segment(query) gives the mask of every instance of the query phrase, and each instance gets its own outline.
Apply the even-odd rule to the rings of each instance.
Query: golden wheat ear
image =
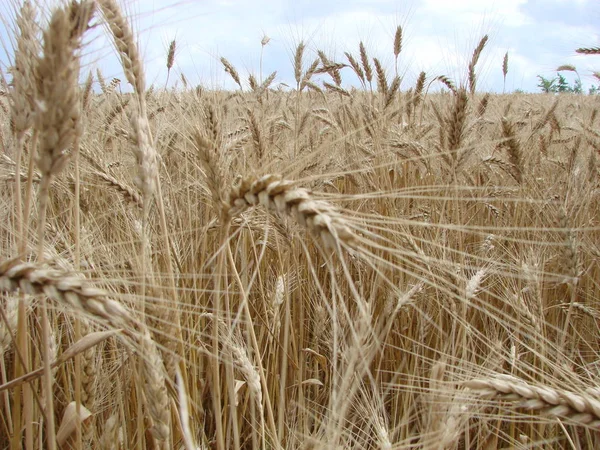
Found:
[[[0,292],[14,292],[18,290],[30,295],[43,295],[47,296],[72,312],[83,313],[88,317],[114,328],[123,329],[142,357],[141,383],[148,406],[148,410],[154,424],[152,430],[157,440],[166,441],[170,436],[170,412],[163,362],[157,347],[145,325],[134,318],[127,309],[117,302],[108,298],[107,292],[89,285],[85,279],[56,270],[28,263],[24,263],[17,259],[0,262]]]
[[[327,248],[335,249],[339,248],[339,242],[350,244],[354,239],[353,233],[343,218],[342,214],[328,202],[313,199],[311,193],[306,189],[295,187],[295,183],[283,179],[278,175],[270,174],[257,179],[251,178],[244,179],[229,193],[229,215],[232,217],[247,208],[261,205],[268,211],[294,218],[299,224],[320,237]]]
[[[465,382],[464,386],[484,398],[510,402],[516,407],[540,412],[548,416],[566,419],[574,423],[595,428],[600,427],[600,400],[590,394],[586,395],[546,386],[536,386],[509,375],[499,375],[494,378],[476,379]]]

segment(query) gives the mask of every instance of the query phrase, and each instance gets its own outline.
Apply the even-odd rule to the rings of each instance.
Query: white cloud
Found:
[[[302,38],[308,45],[306,60],[314,58],[316,49],[322,49],[331,57],[344,62],[344,50],[357,55],[359,41],[364,41],[372,57],[377,55],[392,74],[395,68],[392,50],[393,34],[398,23],[404,28],[404,42],[399,64],[400,73],[405,76],[403,88],[411,86],[420,71],[425,70],[429,76],[445,74],[459,82],[464,79],[469,58],[479,39],[489,33],[490,39],[478,66],[481,88],[502,91],[501,61],[504,54],[508,49],[510,62],[509,77],[513,87],[536,91],[536,74],[552,75],[555,68],[562,63],[573,62],[584,71],[590,71],[597,58],[583,58],[575,56],[574,49],[580,46],[597,45],[600,28],[589,19],[595,15],[600,19],[600,6],[593,0],[415,0],[399,3],[395,0],[281,0],[127,0],[126,8],[139,35],[149,81],[162,86],[166,77],[165,61],[169,42],[175,38],[178,46],[175,63],[176,73],[171,75],[171,83],[178,79],[180,70],[191,82],[234,87],[218,61],[223,55],[233,63],[245,79],[250,71],[258,75],[262,36],[264,32],[273,39],[264,50],[263,73],[278,70],[278,81],[292,82],[293,77],[291,61],[295,46]],[[100,67],[107,76],[123,76],[110,43],[102,37],[95,36],[89,49],[86,68]],[[354,80],[350,70],[344,70],[346,83]]]

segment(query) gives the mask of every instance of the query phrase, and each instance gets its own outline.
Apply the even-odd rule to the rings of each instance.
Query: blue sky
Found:
[[[503,86],[501,67],[504,54],[509,52],[509,71],[506,84],[506,91],[518,89],[537,92],[537,74],[552,78],[560,64],[572,64],[577,67],[585,86],[600,83],[591,76],[592,71],[600,71],[600,57],[576,55],[574,49],[584,46],[600,46],[600,2],[596,0],[369,0],[215,0],[128,0],[123,5],[133,19],[145,60],[148,83],[163,87],[166,79],[166,53],[170,41],[175,38],[177,42],[175,66],[168,85],[180,83],[181,72],[193,84],[231,88],[236,87],[222,69],[219,59],[223,55],[235,66],[244,80],[250,72],[259,77],[261,40],[265,34],[271,38],[263,53],[263,77],[277,69],[276,83],[293,84],[292,60],[295,47],[301,39],[307,44],[306,65],[315,58],[317,49],[323,50],[333,60],[345,63],[344,50],[357,55],[359,42],[364,42],[371,56],[376,56],[383,62],[390,74],[394,74],[393,37],[397,25],[402,25],[404,32],[403,48],[399,60],[399,73],[404,76],[402,88],[409,89],[422,69],[430,76],[447,75],[459,83],[465,80],[466,68],[474,47],[485,33],[490,39],[478,66],[478,89],[502,92]],[[99,31],[90,40],[85,57],[84,71],[100,68],[107,78],[118,77],[124,80],[111,46]],[[348,68],[342,72],[344,86],[356,85],[356,79]],[[12,14],[11,7],[0,6],[0,12],[6,17]],[[0,35],[6,42],[6,27],[0,24]],[[8,58],[2,54],[0,60],[4,66]],[[574,74],[564,73],[573,82]]]

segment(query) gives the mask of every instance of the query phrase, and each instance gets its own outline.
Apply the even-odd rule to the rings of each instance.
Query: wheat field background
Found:
[[[591,449],[600,446],[599,328],[600,312],[600,134],[597,95],[485,94],[477,91],[477,63],[488,41],[485,35],[473,52],[463,81],[422,72],[415,86],[408,86],[356,41],[340,62],[298,43],[294,60],[295,87],[274,89],[277,74],[256,74],[242,81],[234,65],[223,57],[223,68],[240,89],[220,92],[189,85],[183,76],[179,90],[147,86],[135,32],[115,0],[80,0],[43,12],[28,0],[17,8],[11,73],[3,73],[0,91],[0,218],[0,448],[197,449]],[[88,28],[102,25],[113,41],[126,78],[109,80],[79,62]],[[402,28],[388,47],[396,61],[402,50]],[[165,60],[165,77],[174,65],[175,40]],[[361,88],[344,88],[347,74],[358,76]]]

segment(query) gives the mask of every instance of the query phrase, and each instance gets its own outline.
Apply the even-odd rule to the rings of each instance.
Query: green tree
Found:
[[[556,84],[557,86],[557,91],[560,93],[571,92],[571,88],[565,77],[561,74],[557,74],[557,80],[558,80]]]
[[[537,85],[543,93],[572,93],[579,94],[583,93],[582,83],[580,79],[574,81],[573,85],[570,85],[567,79],[561,74],[557,72],[557,76],[551,79],[546,78],[540,75],[537,76],[541,82]]]
[[[536,76],[540,79],[540,84],[539,82],[538,87],[545,93],[553,93],[558,92],[558,89],[556,85],[556,78],[550,79],[548,79],[540,75]]]

